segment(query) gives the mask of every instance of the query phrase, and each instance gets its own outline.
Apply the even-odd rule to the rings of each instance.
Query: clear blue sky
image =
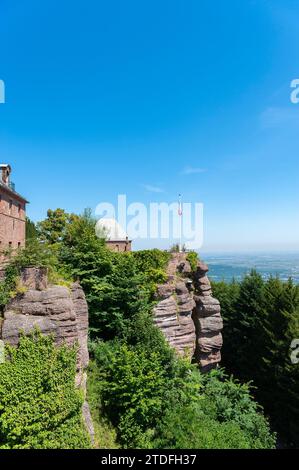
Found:
[[[299,0],[143,0],[113,1],[1,0],[0,44],[1,48],[0,77],[6,84],[6,104],[0,106],[0,161],[12,163],[17,189],[31,200],[28,215],[35,220],[43,218],[48,208],[62,207],[69,211],[80,212],[86,207],[94,208],[101,201],[115,201],[117,194],[126,193],[130,202],[173,201],[181,191],[186,201],[201,201],[205,207],[205,250],[299,249],[299,106],[290,103],[290,81],[299,77]]]

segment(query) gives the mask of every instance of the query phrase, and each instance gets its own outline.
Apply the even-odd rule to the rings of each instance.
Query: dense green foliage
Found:
[[[15,266],[11,265],[7,267],[5,275],[5,279],[1,282],[0,283],[0,313],[5,306],[8,302],[14,295],[14,294],[16,287],[18,272]]]
[[[255,395],[271,418],[271,423],[283,439],[299,447],[299,364],[292,364],[290,356],[290,347],[292,340],[299,337],[299,285],[294,285],[291,280],[283,282],[276,278],[271,278],[267,281],[263,280],[259,274],[253,271],[239,283],[235,282],[229,284],[222,282],[213,284],[214,295],[220,300],[224,322],[224,332],[223,365],[237,377],[243,380],[252,380],[256,388]]]
[[[275,444],[275,437],[270,434],[268,424],[250,395],[248,385],[242,385],[224,376],[223,372],[214,372],[204,376],[194,367],[173,357],[168,357],[168,361],[159,353],[159,349],[143,350],[140,345],[133,347],[123,344],[106,342],[95,345],[95,356],[98,369],[97,373],[99,388],[98,392],[104,405],[103,409],[117,430],[120,443],[123,447],[160,448],[272,448]]]
[[[55,254],[55,251],[48,246],[47,244],[41,243],[36,239],[33,238],[27,241],[25,250],[19,250],[17,254],[10,255],[10,261],[9,265],[15,267],[19,272],[22,267],[28,267],[32,266],[37,267],[46,267],[54,270],[58,269],[58,261]]]
[[[251,396],[250,387],[238,383],[219,372],[202,376],[196,367],[177,357],[167,343],[161,331],[155,327],[152,316],[156,287],[167,280],[166,266],[170,258],[169,253],[158,250],[150,250],[132,253],[114,253],[106,247],[105,241],[95,235],[95,221],[88,210],[81,217],[66,213],[61,209],[49,212],[46,220],[38,224],[38,239],[31,238],[26,248],[10,260],[11,282],[17,288],[17,277],[21,267],[31,265],[48,267],[53,283],[60,279],[79,280],[86,294],[90,317],[90,351],[93,358],[89,374],[88,391],[96,432],[96,445],[104,447],[145,448],[155,447],[162,448],[272,448],[276,437],[271,435],[267,421]],[[79,418],[82,399],[74,389],[74,352],[54,348],[49,339],[30,340],[23,338],[17,351],[10,350],[11,360],[4,365],[2,390],[0,382],[0,424],[0,434],[4,447],[87,447],[88,442]],[[16,395],[11,396],[6,387],[11,387],[13,377],[20,377]],[[197,254],[189,253],[188,258],[194,269],[197,261]],[[23,383],[22,368],[29,374],[28,387]],[[42,413],[47,413],[43,430],[39,419]],[[26,403],[18,394],[25,388]],[[9,404],[9,400],[14,404],[18,418]],[[73,426],[73,434],[69,432],[69,425]],[[40,401],[45,398],[45,409]],[[35,375],[31,371],[31,367],[37,370]]]
[[[82,411],[83,397],[80,392],[75,389],[76,350],[65,347],[55,348],[52,337],[43,337],[36,332],[32,337],[22,337],[18,349],[6,346],[7,361],[0,366],[0,448],[10,449],[49,448],[90,448],[90,442],[82,422]]]
[[[192,251],[187,254],[187,259],[189,262],[192,270],[195,271],[197,267],[197,264],[199,260],[199,257],[197,252]]]

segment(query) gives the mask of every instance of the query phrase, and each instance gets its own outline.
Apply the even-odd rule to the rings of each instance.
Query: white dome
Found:
[[[103,237],[103,235],[105,236],[108,241],[121,241],[126,240],[127,236],[126,232],[123,229],[119,223],[114,219],[103,218],[98,221],[96,225],[96,233],[99,238]]]

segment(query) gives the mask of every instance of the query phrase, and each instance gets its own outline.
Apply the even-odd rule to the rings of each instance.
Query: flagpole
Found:
[[[179,204],[178,213],[180,220],[179,230],[180,236],[179,248],[179,252],[182,253],[182,219],[183,212],[182,211],[182,197],[180,193],[179,195]]]

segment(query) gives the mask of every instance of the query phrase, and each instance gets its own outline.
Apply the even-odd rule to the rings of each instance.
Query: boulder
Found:
[[[71,346],[77,343],[79,344],[78,359],[78,369],[87,367],[88,363],[88,351],[87,347],[88,329],[88,308],[82,288],[78,284],[74,284],[70,290],[66,287],[58,286],[51,287],[45,290],[29,290],[20,296],[20,294],[9,302],[4,311],[4,317],[2,325],[2,339],[13,346],[17,346],[19,342],[20,333],[28,334],[37,326],[43,334],[53,334],[56,344],[60,345],[64,343]]]

